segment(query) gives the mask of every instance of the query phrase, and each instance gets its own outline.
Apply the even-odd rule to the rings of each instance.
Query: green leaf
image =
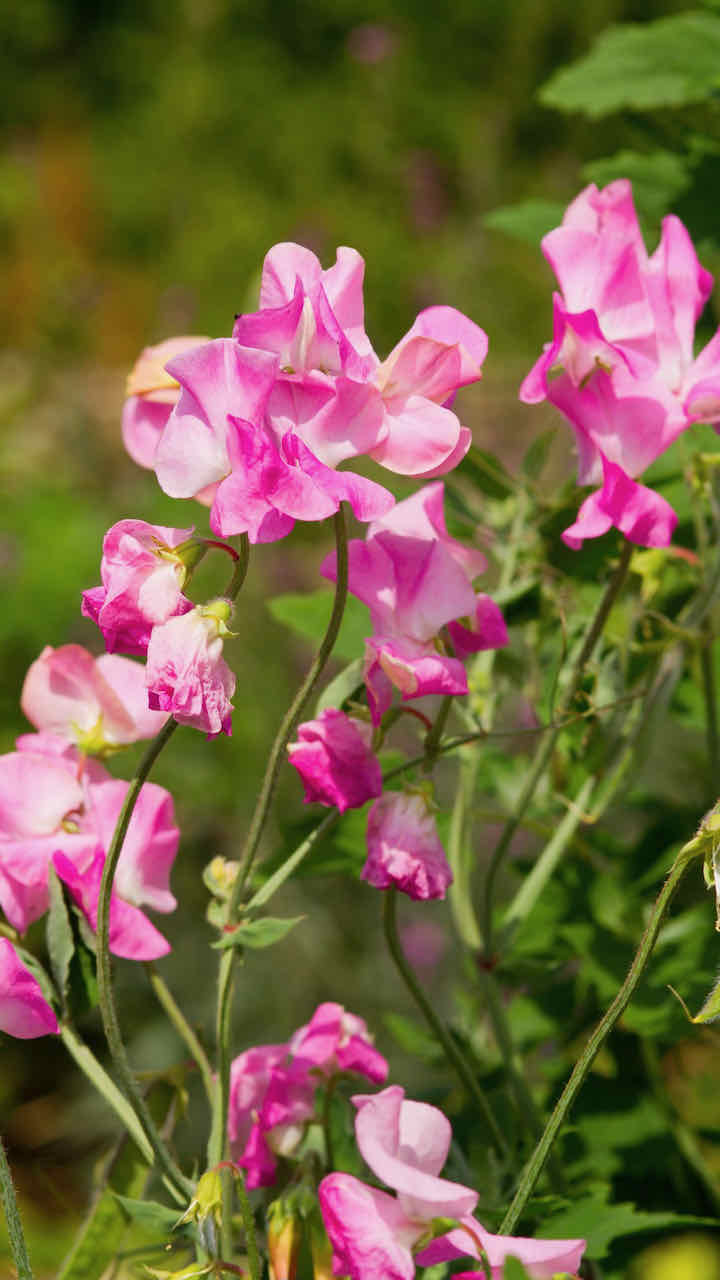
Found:
[[[482,492],[493,498],[505,498],[514,493],[517,487],[515,482],[505,469],[500,460],[490,453],[472,445],[469,451],[457,470],[462,475],[466,476]]]
[[[625,108],[640,110],[677,106],[705,101],[720,83],[720,19],[712,13],[686,12],[650,23],[616,26],[603,31],[588,54],[555,74],[541,89],[539,97],[543,105],[568,112],[579,111],[595,119]]]
[[[363,657],[357,657],[330,682],[321,694],[316,703],[316,715],[326,708],[338,708],[363,685]]]
[[[281,940],[305,917],[299,916],[294,918],[284,919],[268,917],[259,920],[242,923],[231,931],[224,933],[212,946],[217,949],[226,949],[230,947],[238,947],[254,949],[262,949],[268,947]]]
[[[637,1209],[633,1203],[608,1204],[604,1196],[593,1195],[582,1198],[569,1208],[544,1219],[536,1234],[540,1238],[568,1238],[585,1237],[587,1241],[586,1257],[601,1260],[607,1254],[610,1244],[619,1237],[649,1231],[655,1232],[675,1228],[687,1228],[695,1226],[718,1226],[717,1222],[711,1219],[673,1213],[649,1212]]]
[[[536,247],[544,236],[561,222],[566,207],[558,202],[539,199],[529,199],[516,204],[498,207],[483,217],[483,224],[486,228],[503,232]]]
[[[692,1020],[695,1023],[705,1023],[713,1021],[720,1016],[720,979],[718,979],[699,1012]]]
[[[691,183],[691,173],[687,159],[676,153],[660,149],[653,152],[644,154],[630,150],[622,150],[611,156],[593,161],[582,168],[582,176],[585,181],[593,182],[602,187],[619,178],[627,178],[633,183],[633,197],[639,214],[657,223],[689,188]]]
[[[67,1007],[70,978],[70,970],[75,948],[75,938],[61,883],[51,863],[48,870],[49,908],[46,924],[46,938],[51,970],[63,1003],[63,1008]]]
[[[318,645],[324,636],[332,609],[332,593],[323,587],[312,593],[286,593],[268,601],[267,606],[273,618]],[[369,613],[367,607],[354,597],[349,595],[337,640],[333,652],[335,656],[351,661],[364,651],[364,640],[370,633]]]
[[[133,1221],[148,1230],[163,1236],[173,1230],[178,1224],[181,1215],[176,1208],[172,1208],[152,1200],[143,1200],[130,1197],[113,1192],[114,1198],[121,1207],[126,1216],[128,1221]]]

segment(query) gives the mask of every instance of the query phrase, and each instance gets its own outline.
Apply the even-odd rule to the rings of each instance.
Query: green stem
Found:
[[[474,909],[471,889],[473,862],[468,842],[465,838],[468,808],[474,792],[477,764],[477,752],[468,752],[461,758],[459,777],[451,815],[447,849],[448,859],[453,875],[453,879],[448,891],[449,904],[458,934],[465,947],[474,952],[480,951],[482,940]]]
[[[240,552],[235,561],[232,574],[225,593],[226,597],[234,601],[244,583],[249,563],[250,547],[248,535],[244,532],[240,537]]]
[[[11,1253],[17,1272],[17,1280],[33,1280],[33,1273],[29,1258],[10,1169],[1,1137],[0,1140],[0,1198],[6,1219]]]
[[[430,773],[437,759],[439,746],[452,707],[455,699],[455,695],[446,695],[443,699],[438,713],[432,725],[424,739],[424,770]]]
[[[258,1248],[254,1218],[245,1185],[244,1175],[241,1171],[236,1180],[236,1188],[244,1234],[248,1265],[251,1280],[261,1280],[261,1265]]]
[[[686,869],[698,854],[696,842],[690,842],[679,853],[658,896],[645,932],[627,976],[614,1000],[590,1037],[553,1111],[541,1139],[524,1171],[514,1198],[499,1228],[499,1234],[508,1235],[512,1233],[534,1188],[554,1143],[583,1084],[596,1056],[629,1002],[647,966],[667,908]]]
[[[320,838],[331,830],[339,822],[340,812],[335,809],[325,816],[303,841],[257,891],[248,902],[246,908],[248,913],[253,912],[267,903],[309,853]]]
[[[490,861],[485,880],[482,919],[482,930],[486,955],[491,956],[492,947],[494,887],[499,870],[507,854],[516,831],[551,758],[560,730],[558,726],[542,740],[525,781],[513,813],[508,820]],[[604,593],[571,671],[569,680],[557,710],[556,719],[562,722],[575,697],[586,665],[601,635],[605,623],[626,578],[634,546],[626,539],[619,563]]]
[[[410,993],[418,1006],[465,1089],[474,1101],[490,1131],[497,1150],[506,1159],[509,1154],[509,1147],[486,1098],[476,1079],[472,1069],[441,1019],[436,1013],[418,981],[403,952],[397,931],[396,908],[396,889],[392,887],[384,892],[383,916],[386,941],[393,960]]]
[[[201,1074],[206,1094],[211,1106],[214,1104],[215,1086],[212,1069],[207,1056],[199,1040],[153,962],[149,961],[144,964],[153,991],[171,1023],[191,1054]]]
[[[151,1165],[153,1161],[153,1149],[134,1111],[123,1094],[117,1087],[86,1044],[82,1041],[73,1027],[67,1023],[61,1023],[60,1028],[60,1035],[65,1046],[77,1065],[119,1118],[137,1147],[144,1160]]]
[[[156,759],[177,727],[177,722],[170,717],[154,740],[148,746],[130,783],[107,854],[99,892],[97,923],[97,972],[100,1010],[108,1046],[122,1086],[155,1154],[159,1168],[179,1193],[192,1194],[195,1186],[183,1174],[171,1156],[152,1118],[133,1073],[122,1037],[112,987],[112,977],[109,947],[109,925],[111,896],[115,872],[129,824],[142,787]]]
[[[713,801],[716,795],[715,787],[720,767],[720,740],[718,731],[717,692],[712,647],[714,637],[709,618],[706,618],[703,627],[704,635],[700,650],[700,659],[703,690],[706,714],[706,736],[709,766],[709,775]]]
[[[337,553],[337,580],[331,616],[318,652],[282,721],[271,750],[228,904],[227,921],[232,924],[238,919],[243,893],[252,869],[287,746],[308,700],[316,686],[333,649],[341,624],[347,598],[348,562],[346,516],[343,504],[333,518]],[[230,1022],[233,970],[239,949],[230,947],[220,956],[216,1024],[218,1061],[218,1085],[208,1152],[209,1164],[218,1164],[225,1156],[230,1070]]]

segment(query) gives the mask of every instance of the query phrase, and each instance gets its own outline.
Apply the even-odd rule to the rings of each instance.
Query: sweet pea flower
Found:
[[[585,537],[596,537],[614,525],[631,541],[646,546],[667,546],[677,519],[670,505],[635,479],[696,419],[720,423],[720,332],[695,360],[693,350],[695,325],[709,294],[713,279],[701,266],[687,232],[676,216],[664,218],[660,243],[653,256],[647,254],[634,210],[630,182],[619,180],[600,191],[592,184],[568,207],[561,226],[544,238],[542,248],[563,290],[554,300],[554,338],[522,384],[519,397],[529,404],[547,398],[566,416],[575,433],[579,458],[578,483],[601,486],[582,506],[578,520],[562,535],[570,547],[579,547]]]
[[[341,814],[349,808],[359,807],[382,793],[382,775],[379,762],[372,749],[372,729],[370,725],[333,708],[325,708],[316,719],[297,726],[298,741],[287,746],[290,763],[298,770],[305,788],[305,803],[318,803],[337,808]]]
[[[442,513],[443,487],[440,483],[400,503],[387,516],[370,524],[366,541],[352,540],[348,546],[349,590],[369,607],[373,633],[366,641],[365,680],[372,719],[377,725],[391,705],[393,686],[399,689],[404,701],[429,694],[460,695],[467,693],[467,675],[460,659],[445,652],[439,637],[445,625],[460,621],[455,633],[462,655],[507,643],[507,633],[499,610],[487,596],[476,596],[470,579],[487,565],[481,553],[456,541],[447,533]],[[333,552],[322,565],[321,572],[333,580],[336,576],[336,557]]]
[[[315,1113],[315,1094],[319,1081],[339,1071],[352,1071],[374,1082],[382,1082],[387,1076],[388,1064],[373,1047],[364,1021],[334,1003],[329,1002],[318,1007],[310,1022],[296,1032],[288,1044],[260,1046],[246,1051],[232,1062],[228,1127],[233,1157],[246,1171],[248,1188],[272,1185],[276,1177],[278,1157],[292,1156]]]
[[[142,961],[150,961],[168,953],[171,949],[169,944],[140,909],[122,899],[113,886],[110,903],[109,924],[109,948],[112,954],[124,958]],[[97,848],[90,863],[81,871],[63,852],[56,852],[52,859],[54,868],[60,878],[67,886],[73,899],[79,906],[93,931],[97,930],[98,907],[100,887],[106,855],[102,848]]]
[[[504,1261],[512,1256],[522,1263],[532,1280],[549,1280],[560,1273],[577,1273],[586,1245],[585,1239],[557,1240],[498,1236],[490,1233],[473,1217],[469,1215],[461,1219],[461,1226],[434,1240],[416,1256],[418,1264],[427,1266],[468,1256],[479,1259],[481,1247],[491,1269],[490,1280],[503,1280]],[[461,1273],[463,1280],[485,1280],[486,1272],[475,1270]]]
[[[366,1186],[358,1179],[346,1174],[332,1174],[321,1181],[318,1192],[322,1216],[333,1248],[333,1270],[335,1275],[347,1275],[353,1280],[411,1280],[416,1273],[412,1249],[426,1234],[434,1217],[462,1218],[470,1214],[478,1201],[476,1191],[438,1177],[447,1157],[452,1130],[445,1116],[437,1108],[405,1099],[403,1089],[394,1085],[373,1096],[359,1095],[352,1099],[358,1110],[355,1125],[358,1148],[374,1174],[397,1192],[397,1196]]]
[[[0,938],[0,1031],[19,1039],[32,1039],[48,1034],[57,1034],[59,1029],[55,1013],[43,995],[38,981],[20,959],[15,948],[7,938]]]
[[[47,646],[28,670],[21,693],[21,706],[24,713],[40,732],[64,739],[84,751],[101,752],[155,736],[164,722],[163,716],[148,708],[144,680],[144,668],[130,659],[108,654],[95,658],[80,645],[70,644],[57,649]]]
[[[127,396],[122,415],[122,435],[126,450],[137,464],[148,469],[152,469],[159,439],[180,393],[179,383],[165,369],[166,363],[173,357],[210,341],[206,337],[178,336],[146,348],[142,351],[128,377]]]
[[[368,856],[360,877],[379,889],[394,887],[416,900],[442,899],[453,878],[442,844],[437,833],[435,821],[425,796],[419,793],[387,792],[373,803],[368,816],[367,833]]]
[[[226,623],[232,609],[228,601],[218,600],[206,606],[200,606],[153,628],[148,646],[145,678],[150,708],[172,715],[177,722],[205,731],[209,738],[221,732],[231,733],[231,698],[235,688],[235,677],[222,656],[223,636],[229,634]]]
[[[83,592],[82,613],[97,623],[103,633],[107,650],[144,655],[153,626],[190,610],[194,605],[181,594],[190,565],[202,552],[202,543],[194,547],[190,544],[193,528],[178,529],[152,525],[140,520],[127,519],[114,524],[104,537],[101,565],[102,586]]]
[[[61,739],[56,740],[64,750],[51,751],[49,735],[25,735],[20,751],[0,756],[0,906],[12,926],[22,933],[48,909],[48,869],[54,854],[63,854],[81,876],[92,866],[98,848],[107,851],[128,787],[126,782],[112,779],[97,762],[85,763]],[[174,822],[172,799],[162,787],[144,783],[135,807],[117,867],[116,886],[119,896],[136,907],[144,905],[167,913],[177,904],[169,888],[169,875],[180,837]],[[37,748],[32,738],[40,739]]]

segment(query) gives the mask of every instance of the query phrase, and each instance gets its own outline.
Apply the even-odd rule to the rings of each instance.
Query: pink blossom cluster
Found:
[[[147,714],[153,716],[156,733],[169,713],[180,723],[202,730],[209,736],[231,732],[232,699],[236,679],[221,653],[232,606],[222,599],[205,606],[195,606],[182,594],[189,572],[206,550],[205,540],[192,538],[193,530],[168,528],[128,519],[115,524],[104,537],[101,565],[102,584],[83,593],[82,611],[99,625],[108,649],[146,656],[141,699]],[[125,661],[109,656],[98,661],[108,663]]]
[[[472,1215],[479,1197],[474,1190],[439,1177],[450,1148],[452,1133],[448,1120],[436,1107],[405,1099],[403,1088],[392,1086],[375,1095],[360,1095],[352,1098],[357,1110],[355,1129],[358,1148],[373,1175],[395,1192],[394,1196],[345,1173],[331,1173],[318,1186],[321,1211],[333,1251],[333,1274],[356,1280],[413,1280],[417,1267],[462,1257],[479,1259],[481,1248],[491,1265],[491,1280],[501,1280],[505,1258],[518,1257],[533,1278],[549,1277],[560,1271],[577,1271],[585,1245],[585,1240],[558,1241],[492,1236]],[[432,1240],[434,1219],[457,1219],[458,1228]],[[463,1273],[466,1280],[481,1280],[485,1272],[474,1270]]]
[[[663,220],[660,244],[652,255],[647,254],[634,207],[630,182],[619,179],[602,190],[591,184],[569,205],[561,225],[546,236],[541,246],[562,290],[554,298],[554,337],[522,384],[519,397],[528,404],[547,399],[563,413],[574,430],[578,450],[579,484],[599,486],[582,504],[577,519],[562,536],[573,549],[615,526],[631,541],[646,546],[667,546],[678,518],[663,497],[635,480],[694,421],[720,423],[720,330],[695,359],[694,327],[709,295],[713,280],[700,264],[687,231],[673,214]]]
[[[328,1002],[318,1007],[309,1023],[299,1029],[287,1043],[253,1047],[232,1062],[228,1130],[233,1156],[246,1171],[248,1188],[273,1185],[276,1174],[278,1157],[291,1156],[297,1148],[315,1111],[315,1093],[318,1086],[341,1071],[358,1074],[375,1083],[384,1083],[389,1065],[373,1046],[364,1020],[348,1012],[339,1004]]]
[[[147,709],[142,667],[131,660],[108,654],[96,660],[78,645],[68,645],[56,650],[47,647],[28,671],[22,694],[22,707],[38,732],[21,735],[14,751],[0,756],[0,906],[10,925],[21,934],[49,908],[49,875],[52,868],[95,931],[99,891],[105,858],[129,785],[112,778],[99,762],[86,758],[85,750],[107,750],[155,734],[164,717]],[[169,944],[140,908],[169,912],[177,906],[168,881],[179,840],[171,796],[164,788],[147,782],[140,791],[120,857],[110,907],[110,949],[116,955],[133,959],[152,959],[169,952]]]
[[[393,496],[379,484],[338,466],[364,454],[394,473],[422,478],[445,473],[457,465],[469,447],[470,435],[450,407],[457,389],[478,380],[487,350],[486,334],[453,307],[430,307],[419,315],[410,330],[383,362],[375,353],[364,329],[363,258],[353,249],[339,248],[334,266],[324,271],[314,253],[297,244],[278,244],[266,255],[261,278],[259,311],[237,316],[232,337],[206,341],[182,337],[145,350],[131,375],[123,426],[126,446],[137,462],[154,469],[163,490],[175,498],[197,497],[211,504],[210,526],[221,537],[246,532],[252,542],[274,541],[288,534],[296,521],[328,518],[345,499],[360,521],[384,516],[393,505]]]

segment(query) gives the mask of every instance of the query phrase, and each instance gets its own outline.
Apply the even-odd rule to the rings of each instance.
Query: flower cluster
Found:
[[[273,541],[289,533],[296,519],[319,520],[331,515],[345,499],[359,520],[368,521],[386,514],[395,500],[385,488],[351,471],[337,471],[338,465],[365,454],[394,473],[418,477],[441,474],[453,468],[466,453],[471,437],[449,406],[458,388],[480,379],[488,339],[480,328],[452,307],[427,308],[384,362],[377,357],[364,330],[363,260],[354,249],[339,248],[335,265],[324,271],[315,255],[298,244],[278,244],[267,254],[262,273],[259,311],[237,317],[232,337],[213,340],[175,339],[143,353],[130,379],[124,434],[129,451],[142,464],[153,468],[164,491],[175,497],[198,497],[211,503],[210,526],[221,537],[247,532],[251,542]]]
[[[579,454],[579,484],[601,486],[582,503],[577,519],[562,536],[573,549],[615,526],[631,541],[646,546],[668,546],[677,518],[667,501],[635,480],[690,424],[699,420],[720,424],[720,330],[696,359],[693,353],[695,325],[711,290],[712,278],[701,266],[687,231],[675,215],[664,218],[660,243],[653,255],[647,254],[636,216],[629,181],[617,180],[601,191],[591,184],[568,207],[561,226],[544,237],[542,248],[562,290],[554,298],[554,337],[521,386],[520,398],[529,404],[548,398],[566,417],[574,430]]]
[[[334,1172],[323,1179],[318,1191],[323,1219],[333,1250],[333,1273],[355,1280],[413,1280],[417,1267],[466,1256],[478,1260],[482,1249],[491,1265],[491,1280],[501,1280],[505,1258],[517,1257],[533,1277],[548,1277],[558,1272],[578,1269],[586,1241],[535,1240],[491,1235],[471,1216],[479,1198],[475,1190],[439,1177],[448,1155],[452,1135],[450,1125],[443,1113],[433,1106],[405,1099],[403,1088],[392,1086],[375,1095],[360,1095],[352,1098],[357,1110],[355,1129],[358,1148],[371,1172],[396,1195],[367,1185],[352,1175]],[[457,1219],[457,1228],[433,1239],[435,1219]],[[463,1272],[467,1280],[482,1280],[483,1271]]]
[[[228,1131],[234,1157],[247,1172],[247,1187],[270,1186],[275,1180],[278,1157],[290,1157],[296,1150],[315,1111],[315,1093],[319,1084],[342,1072],[358,1074],[375,1083],[383,1083],[387,1076],[388,1064],[373,1046],[365,1022],[336,1004],[328,1002],[319,1006],[309,1023],[297,1031],[287,1044],[256,1046],[237,1057],[232,1064]]]

